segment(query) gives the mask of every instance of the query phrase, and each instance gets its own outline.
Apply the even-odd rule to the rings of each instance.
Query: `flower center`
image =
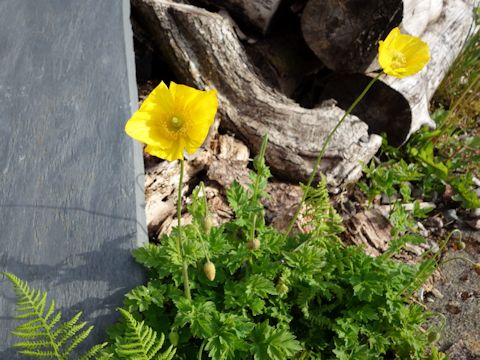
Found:
[[[171,118],[168,124],[168,126],[171,131],[175,131],[175,132],[181,129],[184,123],[183,119],[179,118],[174,116],[174,117]]]
[[[393,50],[392,53],[392,61],[391,59],[392,68],[403,68],[405,67],[407,62],[406,59],[405,55],[400,51],[396,50]]]

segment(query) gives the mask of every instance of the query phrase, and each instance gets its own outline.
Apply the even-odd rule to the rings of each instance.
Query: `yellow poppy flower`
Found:
[[[201,91],[185,85],[181,85],[171,82],[169,88],[162,81],[144,101],[141,106],[126,123],[125,130],[128,135],[137,140],[146,144],[145,151],[150,154],[169,161],[183,159],[184,149],[191,155],[202,145],[214,120],[218,106],[218,102],[215,90],[207,91]]]
[[[379,53],[378,60],[380,65],[386,74],[399,78],[403,78],[417,73],[427,64],[430,58],[428,45],[419,38],[405,34],[401,34],[399,28],[395,27],[389,34],[384,41],[379,41]]]

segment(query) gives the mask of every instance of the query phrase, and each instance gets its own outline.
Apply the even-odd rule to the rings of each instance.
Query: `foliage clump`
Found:
[[[158,245],[150,244],[133,252],[136,260],[149,269],[149,282],[131,291],[126,300],[125,307],[139,321],[143,321],[158,332],[171,332],[169,337],[177,348],[177,356],[181,359],[203,358],[222,359],[335,359],[425,358],[430,344],[426,322],[430,314],[409,300],[418,285],[434,270],[434,259],[427,259],[421,264],[414,266],[394,261],[391,257],[406,242],[416,238],[399,230],[392,250],[376,258],[367,256],[360,247],[343,245],[339,236],[343,230],[341,219],[330,204],[324,179],[316,188],[307,189],[306,216],[310,232],[286,236],[265,223],[262,199],[266,197],[266,186],[270,173],[260,153],[254,161],[255,172],[250,173],[251,185],[246,189],[235,182],[226,194],[235,216],[233,220],[223,225],[205,230],[205,219],[210,215],[199,187],[195,189],[189,211],[193,218],[192,224],[183,227],[183,255],[187,262],[192,300],[185,298],[181,290],[182,280],[182,260],[175,243],[178,229],[162,237]],[[203,269],[206,259],[214,264],[216,271],[214,279],[208,279]],[[256,239],[258,246],[248,246]]]
[[[228,201],[234,213],[234,219],[218,227],[212,227],[202,185],[193,191],[191,204],[188,209],[193,219],[192,223],[163,236],[158,244],[150,244],[134,251],[134,258],[148,269],[148,282],[133,289],[126,296],[123,309],[118,309],[124,319],[109,331],[110,343],[98,345],[80,358],[165,360],[178,359],[253,359],[257,360],[312,359],[440,359],[444,357],[431,342],[437,333],[425,324],[432,314],[411,300],[413,293],[435,269],[436,258],[427,256],[419,265],[409,265],[391,259],[407,243],[418,243],[423,239],[411,231],[400,206],[391,218],[394,229],[390,249],[379,257],[369,257],[360,247],[344,245],[339,237],[343,230],[342,219],[331,206],[324,177],[315,187],[303,187],[307,194],[304,213],[306,231],[287,236],[266,224],[262,201],[267,195],[266,188],[270,172],[264,161],[265,139],[260,152],[254,161],[255,172],[250,173],[251,184],[246,188],[235,182],[227,192]],[[80,313],[63,325],[59,325],[60,314],[54,315],[54,304],[45,312],[46,293],[38,292],[10,274],[6,274],[21,297],[19,303],[20,318],[31,319],[13,333],[29,340],[18,344],[24,354],[43,358],[67,359],[78,344],[85,339],[91,328],[77,334],[86,324],[77,324]],[[185,264],[190,282],[191,299],[182,292]],[[171,345],[161,353],[165,338],[166,333]],[[178,247],[178,231],[182,231],[183,245]],[[69,340],[70,344],[66,350],[60,350]],[[37,336],[42,336],[41,342],[33,341]]]

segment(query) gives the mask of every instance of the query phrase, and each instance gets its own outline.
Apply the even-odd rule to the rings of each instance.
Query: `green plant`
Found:
[[[392,250],[376,258],[365,255],[361,248],[342,244],[338,235],[343,231],[341,219],[330,204],[324,180],[308,191],[305,216],[309,232],[287,236],[265,224],[262,202],[270,173],[263,160],[264,146],[254,161],[255,172],[250,173],[251,185],[246,189],[236,183],[227,191],[228,201],[236,216],[233,220],[218,227],[206,229],[204,225],[208,212],[200,187],[194,190],[189,211],[193,218],[192,224],[183,227],[183,260],[187,262],[191,289],[191,301],[181,291],[183,262],[176,246],[176,230],[160,239],[160,245],[149,244],[135,251],[134,258],[149,269],[149,280],[146,286],[139,286],[128,294],[124,305],[138,321],[143,321],[157,331],[171,331],[170,341],[177,344],[177,356],[181,359],[203,358],[222,359],[331,359],[427,358],[426,351],[431,345],[425,323],[431,314],[409,300],[412,294],[435,268],[435,257],[426,257],[421,264],[414,266],[395,261],[391,257],[407,242],[418,242],[422,240],[408,229],[397,232]],[[207,257],[216,269],[216,276],[211,281],[203,271]],[[405,226],[405,222],[398,220],[397,227]],[[254,239],[257,246],[249,246]]]
[[[124,319],[125,333],[121,336],[116,336],[114,346],[112,346],[103,353],[103,359],[124,359],[147,360],[171,360],[175,355],[176,351],[172,345],[162,353],[160,353],[165,338],[163,332],[157,340],[157,333],[148,326],[141,322],[136,321],[132,315],[127,311],[123,309],[118,309]]]
[[[11,333],[25,340],[17,343],[13,346],[19,349],[19,353],[34,357],[64,360],[69,359],[73,351],[81,342],[85,340],[93,328],[93,325],[85,329],[86,322],[78,323],[81,313],[77,313],[73,318],[65,322],[61,323],[61,312],[55,310],[55,304],[53,300],[47,308],[47,293],[32,288],[24,281],[12,274],[7,272],[1,273],[11,282],[18,298],[16,310],[18,314],[15,318],[27,321],[19,326]],[[91,359],[98,354],[106,345],[106,343],[94,346],[87,352],[78,358],[81,360],[86,360]]]
[[[85,328],[86,322],[78,323],[82,312],[77,313],[73,318],[65,322],[61,322],[62,313],[55,310],[55,302],[51,302],[47,310],[47,293],[34,289],[25,281],[8,272],[1,273],[11,282],[18,297],[16,318],[27,321],[15,329],[12,334],[24,340],[13,345],[21,354],[36,358],[44,358],[62,360],[72,359],[73,353],[78,346],[86,339],[94,327]],[[94,346],[84,354],[74,358],[81,360],[95,359],[102,360],[110,359],[115,360],[127,359],[142,360],[170,360],[174,357],[176,350],[171,346],[161,354],[160,350],[164,341],[164,334],[157,340],[157,333],[142,322],[137,322],[129,312],[123,309],[119,309],[125,321],[122,325],[122,329],[113,338],[112,344],[104,343]]]
[[[450,154],[446,149],[445,143],[439,141],[439,137],[448,137],[448,133],[441,126],[441,112],[437,112],[433,116],[440,124],[438,129],[434,130],[423,128],[415,134],[400,148],[395,148],[389,145],[384,137],[381,156],[385,160],[377,165],[373,159],[369,165],[364,167],[366,181],[359,183],[360,189],[366,194],[370,201],[378,195],[384,194],[391,198],[400,195],[404,202],[411,202],[411,186],[419,187],[425,199],[431,198],[435,194],[443,194],[448,186],[452,188],[454,192],[452,199],[461,203],[465,208],[475,208],[480,207],[480,201],[474,190],[473,181],[473,175],[469,168],[471,161],[480,161],[480,138],[473,138],[468,141],[468,145],[472,151],[469,156],[465,159],[466,151]],[[459,140],[450,134],[450,141],[458,144]]]

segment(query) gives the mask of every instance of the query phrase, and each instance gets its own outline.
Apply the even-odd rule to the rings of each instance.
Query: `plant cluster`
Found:
[[[384,194],[393,200],[399,195],[405,203],[412,201],[412,187],[420,188],[423,199],[431,199],[437,196],[445,194],[452,190],[452,200],[461,203],[464,208],[480,208],[480,200],[474,190],[473,176],[477,173],[480,160],[480,137],[472,136],[461,141],[456,135],[456,130],[452,128],[448,129],[443,125],[448,116],[448,111],[440,110],[432,115],[439,125],[437,129],[422,128],[415,134],[400,148],[390,147],[384,137],[381,156],[383,161],[378,165],[373,159],[369,165],[364,167],[366,181],[359,183],[359,187],[368,197],[371,202],[377,195]]]
[[[180,290],[182,283],[182,262],[175,243],[177,232],[161,237],[159,245],[151,244],[134,252],[135,259],[149,269],[148,285],[136,287],[126,296],[125,309],[160,333],[170,332],[170,342],[177,347],[178,358],[192,359],[194,353],[197,358],[230,359],[332,359],[425,358],[432,334],[423,327],[430,314],[420,306],[410,302],[410,295],[434,269],[436,259],[430,258],[415,267],[392,260],[391,256],[407,242],[417,242],[422,239],[407,232],[399,232],[390,252],[376,258],[365,255],[361,248],[342,244],[338,236],[342,230],[342,221],[329,202],[325,181],[321,181],[318,187],[310,189],[307,199],[307,217],[310,221],[311,232],[286,236],[265,224],[261,199],[266,195],[265,188],[270,174],[261,154],[254,161],[255,172],[250,173],[251,184],[247,190],[235,182],[227,193],[229,203],[235,214],[234,220],[215,228],[207,227],[208,211],[200,186],[194,191],[189,211],[193,218],[192,224],[184,226],[183,254],[186,259],[192,299],[188,300]],[[214,271],[212,276],[205,264],[212,264]]]
[[[98,359],[170,359],[175,355],[180,359],[332,359],[427,358],[427,351],[436,335],[435,329],[427,329],[425,324],[431,314],[410,300],[413,292],[435,269],[435,258],[426,258],[421,264],[414,266],[395,261],[391,258],[407,242],[418,242],[423,240],[406,229],[396,232],[390,251],[376,258],[365,255],[361,247],[343,245],[338,235],[343,231],[341,219],[330,204],[325,179],[308,191],[305,217],[309,219],[310,232],[286,236],[265,223],[262,203],[269,174],[261,153],[254,161],[255,172],[250,173],[251,185],[246,189],[235,182],[226,194],[235,216],[233,220],[218,227],[210,227],[206,202],[200,187],[194,190],[189,211],[193,218],[192,224],[183,227],[183,255],[187,262],[191,291],[191,301],[182,292],[182,262],[176,244],[176,231],[162,237],[159,244],[149,244],[135,251],[134,258],[148,268],[148,283],[135,288],[126,295],[124,308],[120,310],[124,320],[110,330],[110,345],[100,344],[94,352],[101,352]],[[167,334],[171,345],[164,353],[158,353],[163,343],[163,334],[157,342],[157,333]],[[441,358],[435,347],[430,358]]]
[[[404,202],[411,202],[411,185],[420,188],[425,199],[431,198],[436,194],[443,194],[453,189],[453,200],[458,201],[465,208],[480,208],[480,202],[473,189],[472,176],[480,177],[480,134],[478,126],[478,114],[480,110],[480,54],[478,50],[480,42],[480,33],[477,29],[466,44],[462,52],[451,68],[434,96],[432,117],[438,126],[435,130],[423,128],[416,133],[400,148],[394,148],[383,142],[381,158],[382,162],[378,166],[373,160],[365,169],[367,181],[359,185],[371,200],[380,193],[393,198],[399,194]],[[480,8],[476,8],[477,24],[479,24]]]
[[[119,310],[124,319],[121,331],[117,333],[111,345],[105,342],[94,346],[80,356],[77,349],[85,340],[93,329],[93,325],[86,328],[86,322],[79,322],[82,313],[78,312],[69,321],[62,321],[62,312],[57,310],[54,301],[47,305],[47,293],[33,288],[25,281],[8,272],[1,273],[11,282],[18,297],[16,310],[17,314],[16,318],[25,321],[14,329],[11,334],[23,339],[13,345],[20,354],[36,358],[43,358],[59,360],[67,360],[72,358],[77,351],[75,359],[84,360],[94,359],[103,360],[111,359],[116,360],[126,359],[145,360],[171,360],[175,354],[175,349],[171,346],[163,352],[159,352],[164,342],[164,334],[157,340],[157,333],[142,322],[137,322],[129,312],[123,309]]]
[[[432,314],[413,301],[412,294],[433,271],[438,258],[428,253],[418,265],[409,265],[391,259],[407,243],[417,243],[424,240],[411,231],[411,221],[400,206],[390,218],[394,227],[390,249],[379,257],[369,257],[360,247],[344,245],[339,236],[343,230],[341,218],[330,204],[324,177],[315,188],[312,183],[327,146],[335,131],[378,78],[385,74],[401,78],[417,73],[429,60],[429,47],[418,38],[403,34],[396,28],[379,45],[379,59],[383,70],[367,86],[328,135],[319,154],[301,200],[310,231],[295,234],[291,232],[301,207],[296,211],[286,235],[266,224],[262,201],[267,196],[266,187],[270,172],[265,162],[266,137],[263,142],[250,174],[251,183],[246,189],[235,182],[226,192],[235,219],[213,228],[202,184],[193,191],[191,205],[187,208],[193,219],[190,225],[181,225],[181,194],[184,165],[183,150],[192,153],[202,144],[218,107],[215,91],[205,92],[172,83],[169,88],[161,83],[127,123],[126,130],[129,135],[147,144],[145,151],[168,160],[180,159],[180,179],[177,211],[178,225],[170,235],[164,235],[158,244],[150,244],[134,251],[134,258],[148,269],[148,282],[127,293],[121,313],[123,320],[109,331],[109,342],[95,346],[80,358],[158,360],[208,358],[219,360],[236,359],[274,360],[295,359],[443,359],[442,355],[433,344],[438,337],[437,331],[425,324]],[[19,318],[29,320],[17,328],[15,334],[27,340],[16,345],[24,354],[65,360],[92,329],[83,330],[85,323],[77,324],[80,314],[62,325],[53,303],[45,313],[46,294],[32,289],[23,281],[5,272],[21,298],[18,304]],[[166,333],[171,346],[161,351]],[[430,165],[439,170],[433,159]]]

